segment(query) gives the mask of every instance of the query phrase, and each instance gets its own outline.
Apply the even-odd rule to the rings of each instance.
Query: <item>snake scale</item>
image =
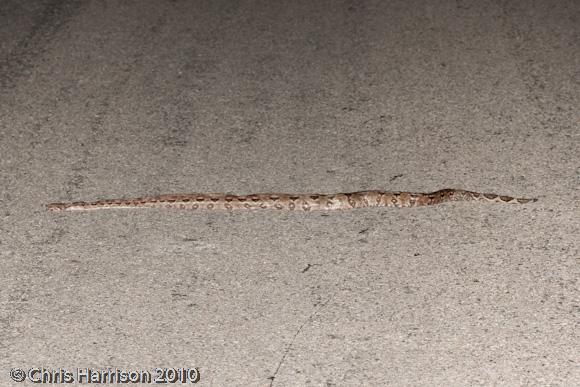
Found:
[[[443,189],[429,193],[393,192],[373,190],[348,193],[324,194],[308,194],[264,193],[244,195],[236,195],[221,193],[205,193],[175,194],[125,199],[110,199],[85,202],[52,203],[47,205],[47,209],[51,211],[81,211],[107,209],[132,208],[173,208],[191,210],[209,210],[218,211],[268,209],[283,211],[326,211],[373,207],[420,207],[455,201],[466,202],[472,201],[479,202],[512,203],[522,204],[538,201],[535,199],[517,198],[489,193],[482,193],[456,189]]]

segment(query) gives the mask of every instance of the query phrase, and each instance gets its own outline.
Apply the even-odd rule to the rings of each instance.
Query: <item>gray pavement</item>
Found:
[[[47,372],[126,371],[198,367],[202,386],[580,386],[579,292],[580,258],[580,3],[576,1],[290,1],[5,1],[0,6],[0,386],[33,385],[10,380],[10,369],[44,368]],[[457,203],[418,209],[373,209],[328,213],[196,213],[174,210],[127,210],[53,214],[44,209],[47,202],[191,192],[333,192],[377,189],[427,192],[448,187],[538,198],[538,203],[523,205]]]

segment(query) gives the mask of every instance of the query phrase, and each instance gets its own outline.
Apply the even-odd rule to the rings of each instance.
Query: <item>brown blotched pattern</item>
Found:
[[[430,193],[392,192],[382,191],[365,191],[348,193],[326,194],[303,194],[265,193],[245,195],[237,195],[214,193],[179,194],[127,199],[110,199],[87,202],[52,203],[47,205],[47,209],[51,211],[79,211],[122,208],[171,208],[195,210],[227,211],[240,210],[269,209],[283,211],[320,211],[347,210],[356,208],[377,207],[419,207],[455,201],[469,201],[524,204],[537,201],[537,199],[514,198],[508,196],[486,193],[481,193],[456,189],[444,189]]]

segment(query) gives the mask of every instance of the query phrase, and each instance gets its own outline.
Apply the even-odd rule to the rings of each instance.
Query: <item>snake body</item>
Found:
[[[537,199],[518,198],[490,193],[482,193],[456,189],[444,189],[429,193],[395,192],[373,190],[347,193],[323,194],[262,193],[245,195],[236,195],[220,193],[205,193],[175,194],[125,199],[112,199],[83,202],[52,203],[47,205],[49,211],[81,211],[106,209],[159,208],[173,208],[191,210],[200,210],[223,211],[269,209],[283,211],[321,211],[348,210],[357,208],[378,207],[420,207],[456,201],[465,201],[524,204],[537,201]]]

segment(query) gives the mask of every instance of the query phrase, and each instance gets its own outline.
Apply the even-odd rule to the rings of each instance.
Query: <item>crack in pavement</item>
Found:
[[[326,301],[318,305],[318,308],[314,310],[311,314],[301,325],[297,330],[285,350],[275,370],[273,375],[269,377],[270,381],[269,387],[272,387],[275,380],[286,358],[292,349],[292,347],[296,339],[306,325],[313,321],[313,320],[328,303],[333,299],[337,292],[334,292]]]

